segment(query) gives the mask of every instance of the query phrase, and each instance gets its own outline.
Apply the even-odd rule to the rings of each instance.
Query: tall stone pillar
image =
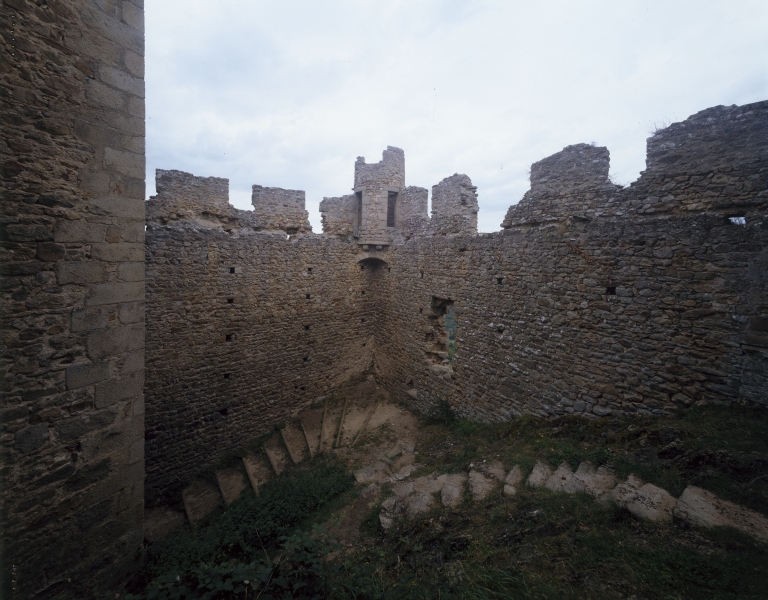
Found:
[[[0,12],[3,50],[2,87],[2,257],[3,390],[0,410],[2,421],[2,598],[99,597],[118,587],[133,564],[143,539],[144,223],[145,165],[144,93],[144,20],[142,0],[62,1],[4,0]]]

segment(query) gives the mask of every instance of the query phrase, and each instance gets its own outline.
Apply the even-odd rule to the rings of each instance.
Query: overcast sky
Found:
[[[479,230],[497,231],[505,213],[528,190],[528,166],[574,143],[592,142],[609,147],[613,179],[625,185],[637,178],[645,163],[645,140],[657,125],[678,121],[710,106],[748,103],[768,99],[768,4],[767,0],[623,1],[364,1],[146,0],[147,195],[154,195],[154,169],[176,169],[230,179],[230,203],[239,208],[250,209],[251,184],[305,190],[313,231],[321,232],[318,204],[323,197],[350,193],[356,156],[376,163],[388,144],[405,150],[407,184],[428,188],[456,172],[468,174],[479,190]]]

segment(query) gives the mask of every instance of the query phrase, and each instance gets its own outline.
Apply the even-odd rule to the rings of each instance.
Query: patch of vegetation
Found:
[[[307,526],[354,497],[351,480],[337,463],[327,463],[324,467],[296,475],[294,480],[277,480],[257,498],[236,504],[198,531],[187,531],[149,549],[152,585],[141,598],[483,598],[763,598],[768,587],[768,546],[731,529],[696,529],[678,521],[660,525],[638,520],[625,509],[602,505],[586,494],[559,494],[523,486],[510,498],[498,489],[481,503],[472,501],[467,490],[464,501],[455,512],[438,506],[415,519],[402,519],[384,533],[378,526],[379,505],[388,494],[386,486],[363,520],[356,546],[340,547],[320,529],[286,535],[296,524]],[[718,495],[768,515],[768,410],[739,406],[696,407],[668,417],[605,420],[565,417],[551,421],[526,416],[508,423],[482,424],[456,418],[446,402],[423,420],[417,461],[426,466],[418,472],[465,472],[471,464],[499,460],[508,468],[518,463],[526,475],[538,459],[555,467],[565,460],[574,470],[583,460],[612,467],[620,478],[632,473],[677,495],[688,485],[702,486]]]
[[[244,498],[212,516],[201,526],[195,529],[186,528],[149,547],[146,574],[150,580],[169,574],[190,573],[201,565],[227,564],[231,561],[250,562],[274,546],[278,538],[339,495],[352,488],[354,480],[338,463],[328,461],[314,463],[311,468],[297,473],[292,477],[279,478],[264,484],[259,495]]]

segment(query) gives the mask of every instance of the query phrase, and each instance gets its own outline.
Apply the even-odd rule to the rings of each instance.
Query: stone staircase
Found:
[[[183,490],[182,497],[186,519],[193,527],[223,503],[229,505],[240,497],[250,487],[255,495],[270,478],[281,475],[288,467],[335,449],[354,446],[364,432],[368,431],[373,416],[381,404],[381,395],[366,394],[353,400],[347,398],[343,400],[324,399],[322,406],[305,409],[267,439],[262,445],[263,453],[251,453],[242,458],[243,469],[232,467],[219,470],[215,473],[217,486],[202,480],[196,480]],[[184,519],[178,512],[163,508],[147,510],[145,514],[145,537],[149,542],[157,541],[184,523]],[[383,415],[383,419],[376,419],[376,426],[380,427],[387,418]]]
[[[659,523],[671,522],[673,517],[698,527],[730,526],[763,542],[768,542],[768,518],[761,514],[720,498],[709,491],[689,485],[677,499],[665,490],[631,475],[623,482],[619,482],[611,469],[604,467],[596,468],[588,462],[581,463],[575,473],[565,461],[555,470],[545,463],[537,461],[526,479],[521,465],[514,465],[508,473],[500,461],[470,465],[468,473],[439,474],[435,473],[410,480],[411,472],[422,465],[413,465],[414,455],[397,447],[376,462],[355,472],[357,483],[368,483],[367,494],[373,493],[381,484],[391,484],[392,494],[382,502],[379,518],[382,527],[387,530],[401,517],[412,517],[425,513],[437,504],[435,498],[439,493],[439,500],[446,509],[456,509],[465,499],[465,490],[469,491],[467,501],[480,502],[495,493],[515,496],[524,482],[531,488],[544,488],[557,493],[587,493],[603,505],[612,503],[626,508],[637,518]],[[392,461],[399,455],[399,462]]]

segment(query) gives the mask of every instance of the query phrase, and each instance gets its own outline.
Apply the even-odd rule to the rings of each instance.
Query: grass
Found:
[[[478,503],[467,494],[456,511],[445,510],[438,504],[429,513],[413,519],[402,519],[384,533],[378,525],[379,506],[386,496],[386,489],[362,519],[359,542],[342,550],[318,529],[285,537],[296,526],[307,531],[357,498],[352,482],[339,464],[319,462],[289,479],[279,479],[257,499],[239,503],[214,517],[204,529],[184,532],[150,549],[147,573],[158,580],[171,570],[187,570],[181,579],[163,583],[176,594],[182,584],[190,587],[185,597],[235,598],[565,598],[764,598],[768,589],[768,546],[731,529],[696,529],[676,520],[662,525],[640,521],[623,508],[602,506],[585,494],[559,494],[522,487],[513,498],[497,491]],[[417,461],[425,465],[420,473],[467,471],[470,464],[500,460],[507,469],[518,463],[526,474],[538,459],[555,467],[564,461],[575,469],[581,461],[610,465],[621,478],[632,473],[677,495],[689,484],[707,488],[719,496],[768,515],[768,410],[743,406],[695,407],[668,417],[606,420],[566,417],[550,421],[525,416],[508,423],[482,424],[454,418],[445,404],[423,419]],[[252,531],[259,531],[265,539],[255,544]],[[206,586],[211,595],[193,595]]]

